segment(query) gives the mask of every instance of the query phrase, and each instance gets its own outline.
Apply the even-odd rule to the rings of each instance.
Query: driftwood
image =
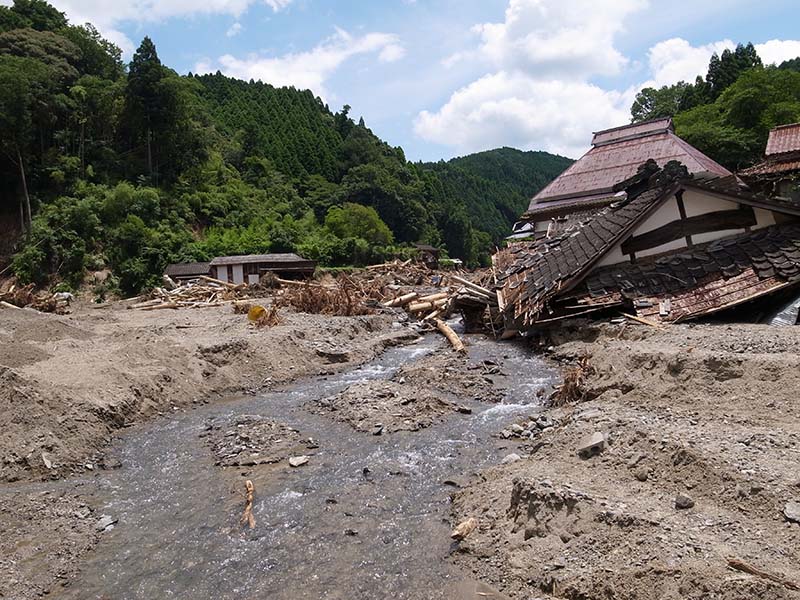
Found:
[[[657,329],[663,329],[663,326],[661,324],[646,318],[626,313],[619,313],[623,316],[627,318],[646,325],[653,327]]]
[[[460,353],[465,353],[466,350],[462,341],[452,328],[439,318],[434,318],[433,321],[439,331],[443,333],[455,350]]]
[[[248,524],[250,529],[254,529],[256,523],[252,512],[252,508],[254,500],[254,486],[251,480],[246,480],[245,484],[246,492],[246,504],[244,512],[240,520],[240,524]]]
[[[407,294],[397,297],[392,300],[385,303],[384,306],[388,307],[392,307],[403,306],[417,299],[420,295],[416,292],[412,292]]]
[[[0,301],[0,306],[5,308],[9,308],[21,310],[19,309],[21,308],[5,301]]]
[[[780,584],[788,589],[796,591],[800,591],[800,585],[786,579],[761,570],[738,559],[734,558],[728,558],[727,560],[728,566],[736,570],[765,579]]]

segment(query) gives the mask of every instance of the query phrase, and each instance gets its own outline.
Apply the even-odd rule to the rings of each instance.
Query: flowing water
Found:
[[[453,586],[464,579],[446,560],[453,547],[449,535],[449,499],[455,482],[466,482],[470,476],[511,451],[494,435],[517,416],[535,411],[538,389],[552,384],[557,374],[541,360],[517,345],[494,343],[477,336],[471,339],[470,362],[495,359],[507,375],[496,378],[507,393],[503,404],[458,399],[474,410],[472,415],[453,414],[426,430],[379,436],[354,432],[349,426],[310,412],[303,405],[333,394],[358,381],[391,377],[401,366],[423,359],[443,343],[431,336],[414,345],[389,350],[371,364],[335,376],[311,378],[278,391],[206,406],[125,431],[114,449],[124,468],[98,475],[99,494],[106,502],[101,511],[120,519],[83,565],[80,579],[58,595],[68,598],[150,599],[271,598],[281,599],[454,598]],[[262,472],[258,479],[245,468],[218,468],[201,436],[207,418],[248,414],[276,419],[319,441],[319,448],[305,467],[292,469],[284,464],[256,468]],[[256,482],[255,530],[245,530],[237,523],[245,502],[241,491],[245,473]]]

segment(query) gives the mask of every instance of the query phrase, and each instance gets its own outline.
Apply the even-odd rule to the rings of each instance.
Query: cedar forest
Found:
[[[415,242],[431,243],[471,266],[485,264],[533,195],[573,161],[543,152],[525,152],[504,148],[437,163],[410,163],[400,147],[391,147],[350,116],[348,105],[334,113],[312,92],[232,79],[219,74],[181,76],[161,63],[152,40],[144,38],[128,66],[123,63],[120,49],[102,38],[91,25],[75,26],[44,0],[15,0],[13,6],[0,8],[0,256],[13,257],[7,265],[20,280],[63,289],[80,286],[88,272],[109,267],[114,275],[103,286],[129,295],[156,283],[168,262],[207,260],[217,255],[293,251],[331,267],[367,264],[410,255]],[[674,113],[678,134],[729,168],[745,167],[760,158],[770,126],[800,120],[800,60],[764,68],[751,44],[712,58],[707,77],[663,88],[641,90],[631,111],[634,122]]]

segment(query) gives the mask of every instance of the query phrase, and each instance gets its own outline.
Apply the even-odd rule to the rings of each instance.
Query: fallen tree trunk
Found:
[[[466,352],[465,346],[459,337],[448,324],[438,318],[434,318],[433,321],[440,332],[444,334],[452,346],[457,352],[462,353]]]

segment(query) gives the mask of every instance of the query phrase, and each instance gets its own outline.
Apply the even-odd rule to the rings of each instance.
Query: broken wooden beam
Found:
[[[387,307],[392,307],[403,306],[417,299],[420,295],[416,292],[412,292],[407,294],[397,297],[392,300],[385,303],[384,306]]]

